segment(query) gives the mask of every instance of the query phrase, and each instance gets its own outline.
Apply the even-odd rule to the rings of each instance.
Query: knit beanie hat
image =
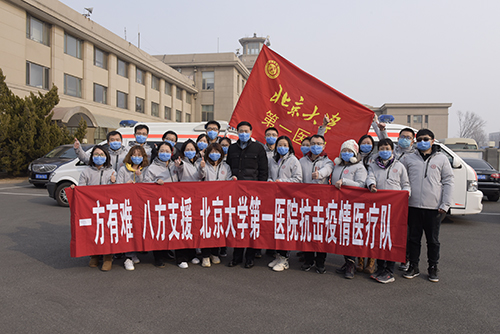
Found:
[[[354,155],[350,160],[350,162],[354,164],[358,162],[358,159],[359,147],[355,140],[351,139],[346,141],[342,144],[340,151],[341,151],[345,148],[346,148],[350,150],[354,153]],[[341,153],[339,153],[339,157],[335,158],[333,162],[337,165],[339,164],[343,161],[341,158]]]

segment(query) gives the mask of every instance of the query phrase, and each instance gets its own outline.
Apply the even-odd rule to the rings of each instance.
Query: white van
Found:
[[[153,144],[161,143],[163,134],[170,129],[178,134],[178,142],[176,146],[180,149],[183,142],[191,139],[195,141],[200,134],[205,133],[205,127],[206,122],[188,122],[186,123],[138,123],[131,127],[118,128],[117,130],[122,134],[123,141],[123,145],[128,145],[130,141],[135,141],[134,130],[134,126],[141,124],[146,124],[149,128],[149,133],[147,142]],[[50,197],[54,198],[60,206],[69,206],[64,189],[74,184],[78,186],[78,181],[82,170],[87,166],[77,158],[56,169],[51,175],[47,187],[48,192]],[[238,138],[236,131],[228,126],[228,121],[217,121],[221,124],[220,135],[229,137],[232,141],[236,141]],[[104,140],[100,145],[107,144]]]
[[[464,160],[448,147],[437,140],[435,140],[435,144],[439,145],[442,153],[444,153],[448,158],[452,167],[455,176],[453,194],[453,203],[448,213],[451,215],[464,215],[480,213],[482,210],[482,202],[483,194],[478,188],[477,175],[473,169],[463,161]],[[397,143],[400,131],[408,126],[396,124],[387,124],[386,127],[389,138]],[[369,133],[377,143],[378,138],[374,130],[371,128]],[[418,130],[412,129],[416,132]]]

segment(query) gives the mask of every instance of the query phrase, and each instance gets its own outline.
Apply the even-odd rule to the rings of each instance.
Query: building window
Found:
[[[153,89],[159,91],[159,87],[160,79],[158,77],[154,76],[152,76],[151,87]]]
[[[185,122],[191,122],[191,114],[187,114],[186,112],[185,117]]]
[[[240,75],[237,75],[237,94],[241,93],[240,92]]]
[[[186,103],[191,104],[192,102],[192,94],[186,93]]]
[[[35,87],[45,89],[49,89],[49,68],[44,67],[33,63],[27,62],[26,65],[26,84]]]
[[[69,55],[80,59],[82,58],[81,55],[82,42],[81,40],[74,37],[65,33],[65,35],[64,52]]]
[[[254,43],[248,43],[248,54],[255,55],[259,54],[260,48],[260,43],[256,42],[252,42]]]
[[[202,105],[202,121],[207,121],[214,120],[214,106],[212,105]]]
[[[168,120],[171,120],[171,108],[166,106],[164,108],[164,118]]]
[[[81,98],[82,97],[81,90],[81,79],[67,74],[65,74],[64,77],[64,94]]]
[[[410,126],[411,122],[411,115],[407,115],[407,122]]]
[[[120,59],[118,59],[117,62],[117,74],[119,75],[127,78],[128,76],[128,63]]]
[[[94,65],[104,69],[107,69],[107,53],[95,47],[94,48]]]
[[[176,110],[176,122],[182,122],[182,111],[178,110]]]
[[[208,72],[202,72],[202,89],[205,90],[213,90],[214,88],[214,72],[212,71]]]
[[[415,123],[420,124],[422,123],[422,115],[413,115],[413,121],[414,125]]]
[[[151,102],[151,115],[157,117],[159,117],[159,104],[154,102]]]
[[[425,123],[429,124],[428,123],[428,115],[425,115]]]
[[[165,94],[171,96],[171,94],[172,88],[170,83],[166,81],[165,82]]]
[[[49,46],[50,25],[29,15],[27,17],[27,29],[26,34],[27,38],[45,45]]]
[[[107,104],[107,87],[97,84],[94,83],[94,101],[99,103],[106,104]]]
[[[117,91],[117,107],[120,108],[124,109],[128,109],[128,94],[125,93],[120,91]]]
[[[145,113],[145,110],[144,105],[145,107],[144,99],[137,97],[136,98],[136,112],[143,113]]]
[[[182,90],[180,88],[176,87],[176,97],[178,100],[182,100]]]
[[[145,72],[142,70],[138,68],[136,68],[136,82],[141,84],[144,85],[145,83]]]

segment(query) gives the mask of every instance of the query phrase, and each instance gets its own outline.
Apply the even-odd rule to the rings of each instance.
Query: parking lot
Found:
[[[354,280],[346,280],[334,272],[343,262],[342,256],[329,254],[326,263],[327,273],[323,275],[299,270],[301,263],[293,252],[289,270],[278,273],[268,270],[267,263],[272,259],[264,255],[252,269],[225,267],[230,257],[223,259],[223,263],[209,268],[193,265],[186,269],[180,269],[171,261],[164,269],[154,268],[152,254],[139,254],[141,261],[133,272],[123,269],[123,260],[115,260],[112,271],[104,272],[87,266],[88,258],[70,258],[70,210],[57,205],[55,200],[48,197],[47,190],[34,187],[22,179],[12,182],[0,181],[1,222],[0,227],[0,253],[1,263],[0,286],[1,304],[0,321],[3,333],[156,333],[273,333],[344,332],[463,333],[498,332],[500,327],[498,294],[500,271],[498,264],[500,252],[500,202],[484,202],[483,212],[477,215],[453,217],[441,226],[441,240],[440,283],[432,283],[427,280],[425,249],[422,253],[421,276],[411,280],[404,279],[398,271],[394,283],[383,285],[372,280],[365,274],[358,274]]]

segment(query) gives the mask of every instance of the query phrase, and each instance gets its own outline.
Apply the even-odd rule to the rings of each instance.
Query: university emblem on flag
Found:
[[[272,79],[276,79],[279,75],[280,73],[280,69],[279,65],[276,61],[272,60],[270,60],[266,63],[265,70],[265,71],[268,77]]]

